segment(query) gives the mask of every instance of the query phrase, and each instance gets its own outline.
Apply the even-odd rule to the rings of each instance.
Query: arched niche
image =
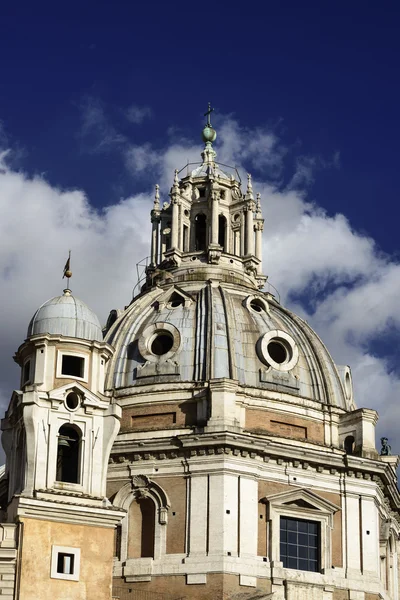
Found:
[[[170,504],[167,494],[158,484],[143,475],[133,476],[131,482],[124,485],[118,492],[113,501],[114,505],[127,511],[126,517],[121,522],[121,546],[119,554],[121,562],[131,559],[150,557],[150,558],[159,558],[166,553],[166,534],[167,516]]]

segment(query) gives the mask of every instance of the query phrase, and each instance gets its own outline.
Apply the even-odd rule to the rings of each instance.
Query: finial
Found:
[[[214,108],[211,108],[211,104],[209,101],[208,106],[208,111],[203,115],[206,116],[207,116],[207,121],[206,125],[209,127],[212,127],[211,123],[210,118],[211,113],[214,111]]]
[[[253,200],[254,199],[253,192],[252,183],[252,179],[251,174],[248,173],[247,176],[248,181],[247,184],[246,198],[249,199]]]
[[[217,136],[217,134],[214,128],[213,128],[211,124],[210,117],[211,113],[215,110],[211,107],[211,103],[208,103],[208,111],[203,115],[207,117],[207,121],[205,126],[203,129],[202,134],[202,138],[204,142],[208,145],[212,144],[215,140]]]
[[[261,214],[261,197],[260,193],[257,193],[256,198],[256,212]]]
[[[178,171],[179,170],[175,169],[174,174],[174,179],[172,187],[170,192],[170,196],[173,197],[177,197],[179,194],[179,184]]]
[[[155,191],[154,208],[155,210],[159,210],[160,206],[159,200],[160,196],[159,191],[159,186],[157,183],[155,186]]]
[[[64,267],[63,274],[63,280],[66,276],[67,280],[67,290],[70,290],[69,289],[69,280],[72,276],[72,271],[70,270],[70,266],[71,250],[69,250],[69,254],[68,258]],[[64,295],[66,291],[66,290],[64,290]]]

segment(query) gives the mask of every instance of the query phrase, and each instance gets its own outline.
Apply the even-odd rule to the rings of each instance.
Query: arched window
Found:
[[[58,481],[72,483],[80,483],[80,451],[81,433],[79,429],[72,425],[63,425],[60,429],[58,435],[57,463],[56,480]]]
[[[351,436],[347,436],[344,441],[344,447],[346,454],[352,455],[354,452],[354,448],[355,440],[354,436],[350,435]]]
[[[206,217],[202,212],[195,217],[195,251],[202,251],[206,249],[206,235],[207,221]]]
[[[218,235],[218,244],[222,247],[225,252],[227,251],[226,244],[226,224],[227,222],[225,216],[221,215],[219,215],[219,221],[218,226],[219,224]]]
[[[124,485],[113,498],[113,505],[127,510],[127,516],[121,521],[121,534],[119,543],[120,547],[117,552],[120,556],[121,561],[133,560],[143,558],[151,558],[160,559],[166,552],[166,535],[167,515],[170,505],[167,495],[160,486],[143,475],[137,475],[132,478],[132,482]]]

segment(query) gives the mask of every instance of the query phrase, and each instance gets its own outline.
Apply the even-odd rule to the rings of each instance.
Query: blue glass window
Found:
[[[285,517],[280,517],[280,559],[284,567],[308,571],[318,572],[320,569],[319,559],[320,551],[320,527],[318,522],[297,519]]]

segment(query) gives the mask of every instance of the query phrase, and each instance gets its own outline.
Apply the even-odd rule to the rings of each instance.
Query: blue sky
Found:
[[[4,308],[8,302],[16,315],[4,326],[1,347],[4,403],[15,383],[16,371],[9,371],[9,357],[23,339],[23,329],[37,305],[59,292],[58,274],[69,246],[74,247],[76,293],[95,307],[104,322],[108,309],[128,303],[135,278],[134,263],[148,252],[148,202],[157,180],[165,191],[171,183],[173,169],[200,157],[200,133],[208,100],[215,106],[219,156],[251,171],[264,197],[266,217],[266,269],[286,303],[311,321],[324,338],[339,363],[351,362],[358,387],[358,406],[379,404],[382,432],[391,434],[400,452],[393,420],[399,388],[399,312],[395,296],[400,282],[398,228],[400,108],[400,65],[399,4],[391,1],[380,3],[355,2],[222,2],[201,6],[185,3],[73,2],[63,5],[52,2],[13,2],[2,8],[0,47],[2,70],[0,81],[0,150],[5,151],[0,192],[4,229],[0,255]],[[28,230],[34,223],[41,232],[40,237]]]

